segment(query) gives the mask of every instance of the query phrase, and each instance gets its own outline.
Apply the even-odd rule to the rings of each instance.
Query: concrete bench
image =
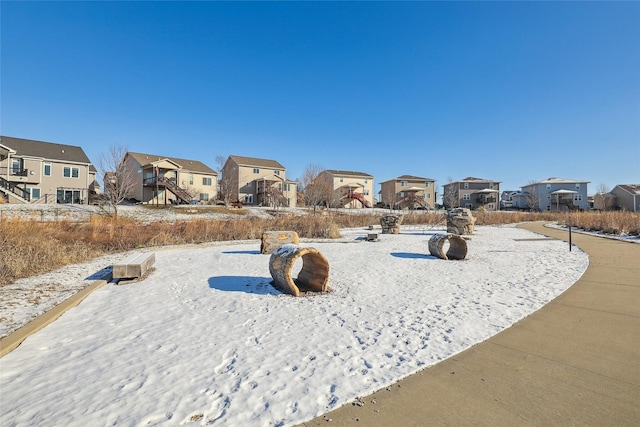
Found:
[[[137,278],[141,277],[152,267],[155,262],[155,252],[150,252],[148,253],[144,253],[134,254],[127,258],[121,263],[113,265],[113,279]]]

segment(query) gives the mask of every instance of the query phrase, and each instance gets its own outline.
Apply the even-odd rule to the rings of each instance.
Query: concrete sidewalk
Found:
[[[640,244],[574,233],[572,241],[589,255],[590,264],[584,275],[567,291],[538,311],[488,340],[363,399],[363,407],[349,404],[303,424],[311,426],[488,426],[640,426]],[[547,228],[541,223],[526,223],[522,228],[559,239],[568,240],[568,231]]]

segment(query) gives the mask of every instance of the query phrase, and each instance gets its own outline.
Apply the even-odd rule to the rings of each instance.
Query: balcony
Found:
[[[28,176],[28,172],[30,172],[26,169],[12,169],[11,175],[14,176],[19,176],[24,177]]]
[[[481,204],[491,203],[495,203],[496,201],[496,197],[492,196],[480,196],[476,198],[476,203]]]

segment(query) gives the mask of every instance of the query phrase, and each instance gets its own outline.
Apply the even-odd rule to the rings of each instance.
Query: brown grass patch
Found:
[[[72,222],[62,218],[55,222],[39,222],[36,216],[31,219],[6,218],[0,221],[0,285],[10,283],[20,278],[41,274],[69,264],[81,263],[105,254],[125,251],[137,248],[200,243],[216,241],[250,240],[259,239],[265,230],[285,230],[296,231],[302,238],[338,238],[340,228],[366,227],[380,224],[381,213],[346,214],[331,212],[323,215],[306,215],[302,216],[282,215],[271,219],[247,218],[243,214],[233,219],[211,219],[197,218],[179,221],[163,221],[148,223],[120,217],[116,219],[111,217],[93,216],[87,222]],[[640,235],[640,214],[628,212],[533,213],[523,212],[484,212],[476,211],[477,225],[494,225],[536,221],[557,221],[561,224],[568,224],[570,218],[572,226],[591,231],[597,230],[612,234],[625,234]],[[403,214],[403,225],[442,225],[446,224],[444,212],[428,212],[419,211]],[[225,209],[219,206],[211,209]]]

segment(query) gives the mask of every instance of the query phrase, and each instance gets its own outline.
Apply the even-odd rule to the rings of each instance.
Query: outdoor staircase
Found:
[[[366,199],[362,193],[352,192],[348,192],[344,197],[346,198],[358,200],[364,207],[371,208],[371,206],[370,202]]]
[[[24,203],[29,203],[30,199],[30,193],[26,190],[19,187],[15,184],[1,177],[0,178],[0,191],[5,194],[10,195],[9,194],[18,200]]]
[[[192,197],[187,191],[180,187],[171,179],[163,180],[166,187],[179,199],[188,204],[191,203]]]

